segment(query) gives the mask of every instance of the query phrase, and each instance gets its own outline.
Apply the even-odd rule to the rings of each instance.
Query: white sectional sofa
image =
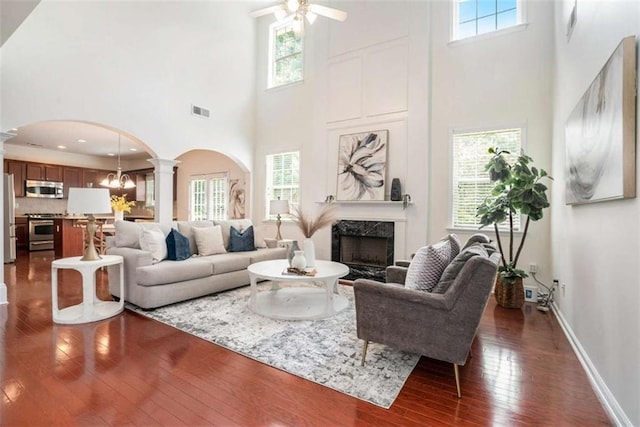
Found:
[[[247,268],[250,264],[266,260],[286,258],[286,248],[273,247],[267,248],[263,238],[254,238],[256,249],[238,252],[227,252],[210,255],[198,255],[198,248],[193,227],[202,228],[220,226],[225,248],[229,248],[229,237],[232,226],[242,232],[252,225],[250,219],[222,221],[178,221],[170,224],[148,223],[136,223],[124,221],[115,221],[115,237],[108,240],[107,254],[123,256],[125,300],[145,309],[149,309],[250,284]],[[189,239],[191,257],[180,261],[164,259],[156,253],[156,248],[149,249],[144,240],[152,229],[157,236],[160,230],[164,237],[168,236],[173,228]],[[121,299],[119,276],[116,265],[108,268],[110,293]],[[260,235],[254,230],[255,237]]]

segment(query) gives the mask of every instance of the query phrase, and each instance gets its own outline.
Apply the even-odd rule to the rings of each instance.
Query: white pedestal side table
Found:
[[[59,259],[52,262],[52,315],[54,323],[65,324],[75,324],[92,322],[102,320],[113,316],[123,311],[124,305],[124,284],[123,257],[118,255],[103,255],[101,259],[93,261],[81,261],[79,256]],[[79,271],[82,277],[83,297],[82,303],[61,309],[58,305],[58,269],[73,269]],[[96,294],[96,286],[95,273],[99,268],[113,265],[118,265],[120,274],[120,302],[100,300]]]

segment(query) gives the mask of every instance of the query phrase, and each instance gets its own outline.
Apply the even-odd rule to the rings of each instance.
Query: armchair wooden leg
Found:
[[[455,377],[457,392],[457,393],[458,398],[461,398],[460,382],[459,377],[459,367],[457,364],[453,364]]]
[[[366,352],[367,354],[368,344],[369,344],[368,340],[364,340],[364,344],[362,354],[361,366],[364,366],[365,362]]]

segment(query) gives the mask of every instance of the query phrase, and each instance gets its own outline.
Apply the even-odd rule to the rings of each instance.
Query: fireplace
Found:
[[[342,220],[335,223],[332,227],[332,260],[343,263],[349,267],[350,273],[344,279],[353,280],[360,278],[365,278],[385,282],[385,270],[387,266],[393,264],[394,254],[394,222],[377,221]]]

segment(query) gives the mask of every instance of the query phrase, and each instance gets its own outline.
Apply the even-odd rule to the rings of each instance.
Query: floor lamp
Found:
[[[95,220],[94,214],[111,214],[110,194],[108,188],[75,188],[71,187],[69,191],[67,208],[67,212],[76,214],[87,215],[88,222],[86,227],[88,235],[88,244],[81,259],[83,261],[93,261],[101,259],[95,247],[94,239],[97,226]]]

